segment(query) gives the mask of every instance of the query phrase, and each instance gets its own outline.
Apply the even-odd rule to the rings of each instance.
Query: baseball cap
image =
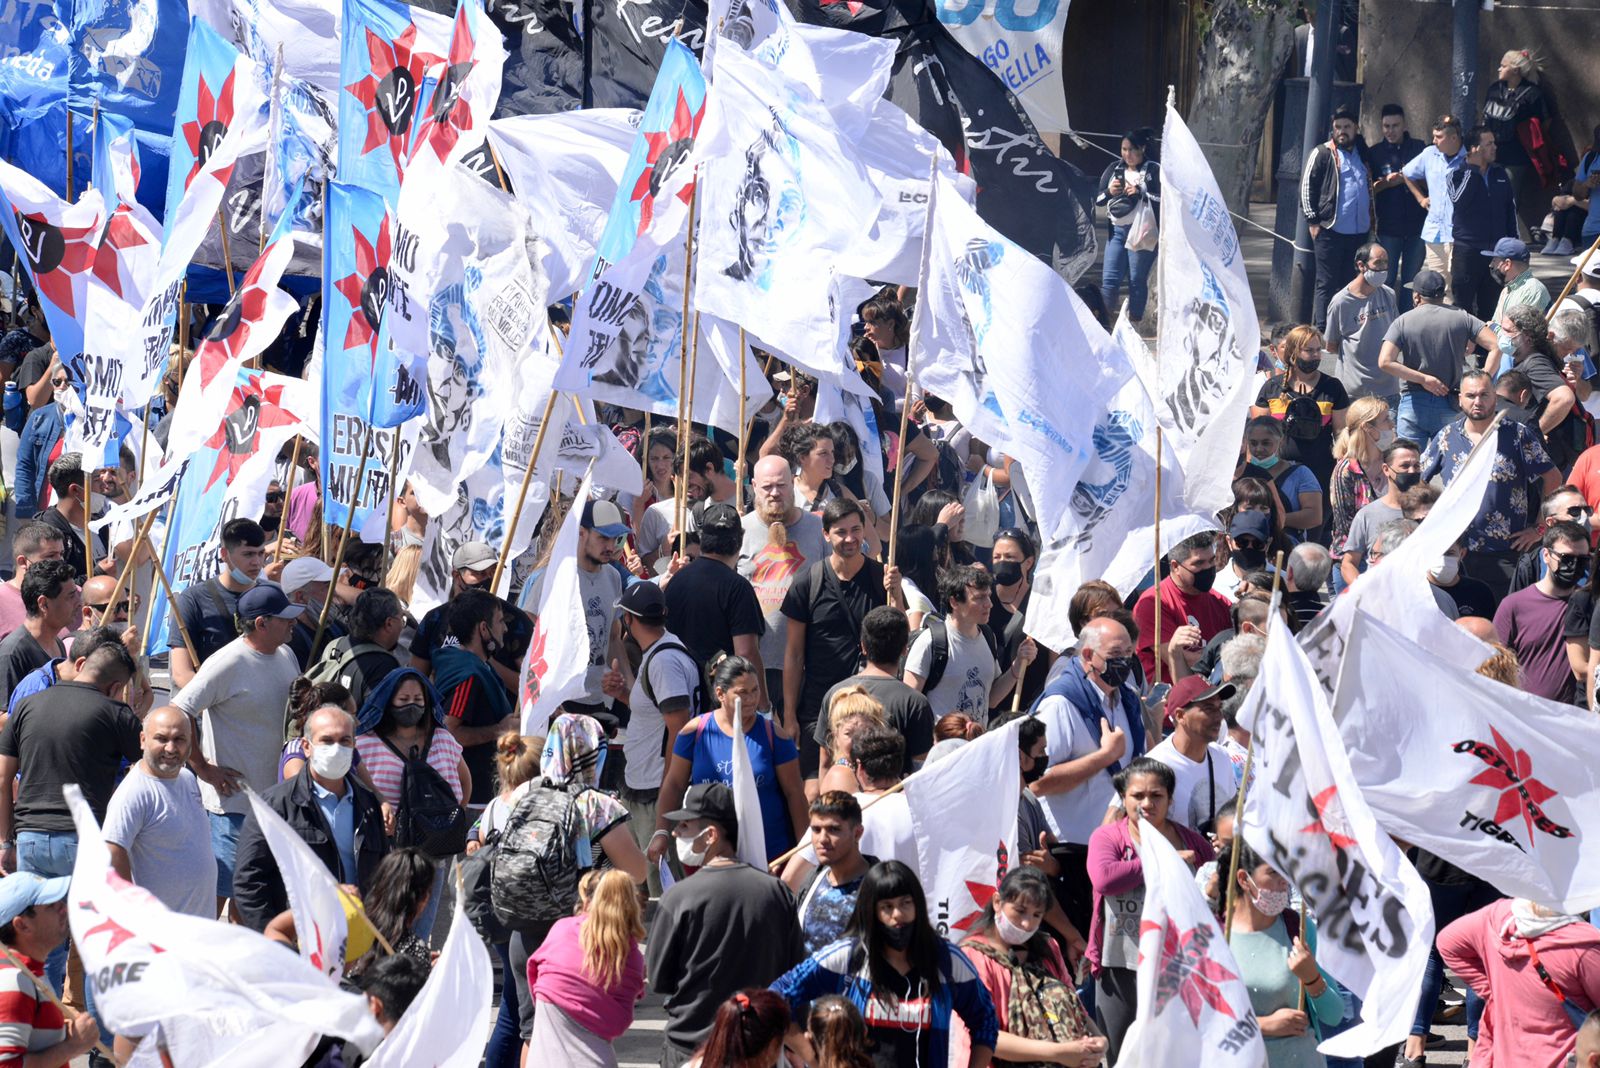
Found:
[[[325,562],[315,556],[305,556],[289,561],[282,570],[279,585],[287,596],[311,583],[331,581],[334,575],[333,569]]]
[[[0,924],[9,923],[30,907],[43,904],[53,904],[64,899],[69,891],[71,880],[70,876],[46,878],[32,872],[18,872],[0,879]]]
[[[459,546],[452,555],[451,566],[452,571],[467,569],[478,571],[488,570],[496,565],[498,560],[496,552],[483,541],[469,541]]]
[[[1523,241],[1513,237],[1501,237],[1492,249],[1482,251],[1481,255],[1497,259],[1508,259],[1522,261],[1528,261],[1530,257],[1529,249]]]
[[[279,586],[269,583],[259,583],[241,595],[238,600],[237,613],[242,620],[248,621],[264,617],[287,619],[297,618],[306,610],[305,606],[292,604]]]
[[[1171,712],[1213,698],[1227,699],[1236,693],[1236,687],[1231,683],[1224,683],[1213,686],[1204,676],[1188,676],[1174,683],[1166,701],[1166,708]]]
[[[1442,299],[1445,293],[1446,284],[1443,275],[1436,271],[1424,269],[1417,272],[1412,281],[1404,286],[1424,298],[1433,299]]]
[[[608,538],[619,538],[630,534],[630,529],[621,510],[614,502],[608,500],[590,501],[585,504],[581,519],[581,528],[591,529]]]
[[[699,524],[702,530],[707,528],[722,529],[733,529],[741,526],[741,518],[736,508],[726,503],[718,503],[711,505],[704,509]]]
[[[641,581],[634,583],[626,588],[616,603],[616,607],[647,622],[663,622],[666,618],[666,604],[663,591],[655,582]]]
[[[1270,538],[1270,524],[1268,516],[1263,512],[1251,510],[1237,512],[1230,523],[1228,534],[1232,537],[1253,536],[1265,543]]]
[[[1586,264],[1585,257],[1587,253],[1572,256],[1569,262],[1575,267],[1581,267],[1583,275],[1593,278],[1600,278],[1600,255],[1589,256]]]
[[[666,814],[666,818],[675,822],[693,819],[706,819],[728,828],[737,828],[737,817],[732,792],[728,786],[718,781],[690,786],[684,796],[681,808]]]

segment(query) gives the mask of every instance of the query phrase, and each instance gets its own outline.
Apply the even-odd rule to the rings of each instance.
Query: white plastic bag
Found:
[[[1127,219],[1128,232],[1125,244],[1127,252],[1153,250],[1157,247],[1157,221],[1148,199],[1141,196],[1137,206]]]
[[[988,548],[992,546],[999,528],[999,497],[987,468],[978,477],[968,484],[963,499],[965,514],[963,525],[963,540],[974,546]]]

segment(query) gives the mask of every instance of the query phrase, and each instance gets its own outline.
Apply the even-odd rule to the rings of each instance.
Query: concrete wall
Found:
[[[1543,62],[1540,83],[1558,116],[1556,138],[1576,164],[1577,154],[1590,145],[1592,127],[1600,121],[1600,65],[1594,62],[1593,43],[1600,38],[1600,0],[1510,0],[1481,13],[1477,95],[1479,112],[1485,92],[1495,80],[1499,57],[1509,49],[1531,49]],[[1379,108],[1393,101],[1405,108],[1410,132],[1427,143],[1433,118],[1449,109],[1451,92],[1451,8],[1447,0],[1362,0],[1360,40],[1365,88],[1362,126],[1369,141],[1379,138]],[[1467,127],[1473,124],[1478,116],[1460,116]]]

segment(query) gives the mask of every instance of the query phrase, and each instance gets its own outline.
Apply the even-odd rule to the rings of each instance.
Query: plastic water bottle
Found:
[[[22,429],[25,416],[23,397],[15,381],[6,381],[4,388],[4,399],[3,418],[5,425],[9,427],[15,432],[20,433]]]

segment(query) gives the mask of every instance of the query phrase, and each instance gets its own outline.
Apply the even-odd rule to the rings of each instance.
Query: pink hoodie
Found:
[[[636,1002],[643,996],[645,963],[637,944],[632,948],[619,981],[609,988],[599,988],[585,971],[579,935],[585,917],[575,916],[558,920],[536,952],[530,956],[527,967],[529,986],[535,1001],[545,1001],[558,1007],[580,1025],[606,1041],[613,1041],[627,1031],[633,1021]]]
[[[1540,978],[1530,959],[1528,942],[1521,934],[1511,899],[1502,899],[1447,926],[1437,937],[1437,947],[1447,965],[1469,984],[1486,1002],[1473,1061],[1475,1068],[1562,1068],[1575,1045],[1576,1030],[1562,1004]],[[1600,1005],[1600,930],[1579,919],[1534,936],[1534,944],[1546,972],[1570,1002],[1585,1013]]]

